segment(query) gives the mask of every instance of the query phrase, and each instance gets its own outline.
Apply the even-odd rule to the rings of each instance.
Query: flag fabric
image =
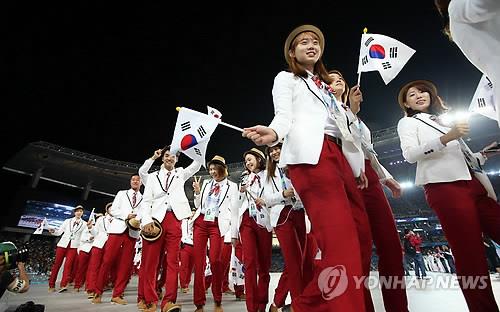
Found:
[[[404,66],[416,51],[397,40],[387,36],[378,34],[367,34],[362,34],[358,67],[358,73],[364,72],[375,71],[379,72],[386,85],[393,79],[395,78]]]
[[[494,96],[494,87],[491,81],[484,75],[483,75],[480,80],[473,97],[468,110],[473,113],[477,113],[482,115],[488,118],[498,121],[498,115],[496,111],[495,101]]]
[[[37,228],[33,233],[33,234],[37,235],[41,235],[43,233],[44,227],[45,226],[49,227],[48,226],[48,223],[46,218],[43,219],[43,220]]]
[[[95,208],[93,208],[89,216],[89,221],[92,221],[92,224],[95,224],[96,220],[95,219]]]
[[[244,280],[245,276],[243,263],[235,256],[234,249],[233,250],[231,257],[231,271],[230,269],[231,279],[234,285],[244,285]]]
[[[220,121],[220,119],[215,118],[210,115],[201,113],[184,107],[179,110],[179,112],[171,145],[171,151],[174,153],[181,152],[192,159],[200,163],[205,167],[205,159],[206,149],[211,136],[215,130]]]
[[[213,117],[219,119],[221,119],[222,115],[222,113],[218,110],[209,106],[207,106],[208,114]]]

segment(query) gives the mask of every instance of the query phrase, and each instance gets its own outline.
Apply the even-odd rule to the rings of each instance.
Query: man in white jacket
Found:
[[[184,188],[185,182],[200,170],[201,164],[195,161],[186,168],[175,167],[178,155],[171,153],[167,146],[162,157],[163,164],[159,170],[148,175],[142,206],[142,213],[141,226],[144,235],[151,235],[154,230],[154,220],[158,221],[162,228],[162,234],[155,240],[143,240],[141,267],[144,271],[144,300],[147,307],[144,311],[156,311],[158,298],[156,286],[156,275],[160,256],[166,252],[163,265],[167,272],[165,286],[165,294],[161,305],[164,312],[180,311],[180,305],[175,304],[177,297],[179,266],[178,259],[182,234],[181,227],[182,220],[191,216],[191,209]]]
[[[72,266],[77,254],[77,249],[79,246],[80,240],[80,236],[87,226],[85,221],[81,219],[83,212],[83,206],[79,205],[74,208],[74,217],[66,219],[58,229],[49,229],[50,234],[57,236],[62,236],[57,245],[56,251],[56,255],[49,280],[49,292],[55,292],[55,285],[58,273],[64,259],[66,258],[62,279],[60,283],[60,288],[59,292],[63,292],[67,290],[67,285],[71,276]]]
[[[117,304],[128,304],[123,298],[123,294],[127,285],[131,275],[135,250],[135,243],[139,235],[139,231],[130,229],[126,226],[126,220],[133,218],[137,215],[142,199],[142,195],[140,192],[141,180],[139,174],[133,174],[130,179],[130,189],[126,190],[122,190],[118,192],[110,208],[110,213],[114,218],[108,230],[109,235],[105,246],[103,258],[96,285],[95,296],[91,303],[101,303],[101,297],[110,269],[116,269],[117,271],[111,302]]]

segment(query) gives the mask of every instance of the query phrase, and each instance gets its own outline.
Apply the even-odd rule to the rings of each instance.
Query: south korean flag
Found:
[[[210,115],[201,113],[188,108],[182,107],[179,112],[171,145],[171,153],[181,152],[192,159],[202,164],[204,167],[206,162],[205,159],[206,149],[211,136],[215,130],[220,121],[220,120]]]
[[[373,71],[379,71],[380,74],[386,85],[393,79],[394,79],[408,61],[416,51],[397,40],[387,36],[378,34],[363,34],[361,39],[360,54],[358,66],[358,73]]]
[[[495,101],[494,96],[494,87],[491,81],[484,75],[483,75],[477,87],[471,102],[468,109],[470,112],[480,114],[488,118],[498,121],[498,115],[496,111]]]

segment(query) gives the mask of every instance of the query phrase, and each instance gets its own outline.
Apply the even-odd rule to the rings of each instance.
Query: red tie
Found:
[[[137,192],[134,192],[132,200],[132,206],[135,207],[137,198]]]
[[[259,184],[259,188],[261,187],[260,178],[260,176],[256,175],[255,175],[250,185],[251,187],[255,181],[256,179],[258,183]]]
[[[211,192],[209,193],[212,194],[213,194],[217,196],[219,194],[220,188],[219,184],[217,182],[212,188]]]
[[[165,190],[168,190],[169,184],[168,185],[170,174],[171,176],[171,174],[170,170],[167,174],[165,188]]]

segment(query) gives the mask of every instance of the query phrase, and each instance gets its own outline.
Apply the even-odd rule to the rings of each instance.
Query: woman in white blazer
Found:
[[[303,202],[312,226],[312,232],[322,253],[319,272],[337,274],[348,281],[344,292],[331,293],[324,275],[317,275],[306,287],[302,295],[291,304],[295,311],[324,311],[328,310],[349,311],[365,311],[363,290],[356,286],[356,278],[363,275],[361,255],[363,250],[366,255],[371,249],[371,235],[365,208],[355,178],[361,181],[364,176],[364,155],[358,141],[354,139],[349,127],[354,118],[349,110],[344,110],[336,100],[328,85],[332,80],[329,76],[321,59],[325,45],[323,33],[316,27],[311,25],[302,25],[292,31],[285,42],[284,53],[290,71],[282,71],[275,78],[272,92],[275,111],[275,115],[269,127],[259,126],[244,129],[243,135],[254,141],[257,145],[274,145],[284,138],[279,167],[287,166],[293,184]]]
[[[236,184],[227,178],[228,175],[227,166],[223,157],[216,155],[209,161],[207,165],[209,173],[212,178],[204,181],[201,187],[198,180],[193,182],[194,194],[194,203],[197,210],[193,217],[194,275],[194,289],[193,300],[196,307],[196,311],[203,311],[203,307],[206,303],[204,270],[207,253],[207,243],[210,239],[209,263],[212,274],[212,292],[215,304],[214,311],[222,312],[221,302],[222,300],[222,275],[223,271],[221,259],[221,248],[223,243],[224,235],[230,229],[231,213],[232,209],[238,209],[239,197],[238,189]]]
[[[481,233],[486,233],[496,240],[500,242],[500,205],[492,198],[495,194],[489,194],[487,189],[491,187],[488,179],[479,172],[480,163],[484,163],[485,153],[472,154],[461,138],[470,131],[467,122],[457,122],[451,127],[445,126],[438,116],[447,109],[438,95],[436,86],[431,81],[417,80],[409,83],[401,88],[398,98],[399,104],[406,115],[398,122],[398,130],[403,156],[409,163],[417,163],[415,185],[423,185],[427,202],[437,215],[441,223],[446,237],[455,254],[457,275],[470,311],[498,311],[491,286]],[[466,281],[478,278],[483,287],[463,287]],[[481,182],[476,176],[485,178]]]
[[[399,184],[385,168],[379,162],[371,140],[371,134],[369,128],[360,118],[356,118],[350,128],[356,139],[361,143],[365,160],[365,172],[368,184],[361,192],[370,224],[371,232],[379,259],[378,263],[379,277],[388,281],[398,281],[399,287],[391,287],[385,283],[381,283],[384,306],[387,312],[401,312],[408,311],[408,303],[405,289],[402,248],[393,213],[382,186],[386,185],[392,192],[394,198],[401,196],[401,188]],[[332,70],[328,72],[333,81],[330,86],[334,92],[336,99],[355,114],[359,112],[362,99],[362,94],[358,85],[350,89],[341,73],[337,70]],[[370,272],[371,257],[372,253],[370,249],[368,254],[363,255],[363,262],[364,276],[368,277]],[[365,287],[365,303],[368,311],[374,311],[370,290]]]
[[[66,219],[58,229],[49,229],[50,234],[57,236],[62,236],[57,245],[55,260],[51,272],[49,280],[49,292],[55,291],[55,285],[58,273],[64,259],[66,258],[59,292],[63,292],[67,290],[67,285],[71,276],[73,261],[76,261],[77,253],[77,249],[80,243],[80,236],[87,227],[87,225],[85,221],[81,219],[83,212],[83,207],[79,205],[74,208],[74,217]]]
[[[236,249],[238,237],[241,241],[243,252],[243,260],[245,271],[245,279],[246,303],[247,311],[252,312],[256,312],[265,311],[268,301],[268,293],[270,278],[269,270],[271,265],[272,243],[272,228],[270,223],[268,210],[262,197],[263,195],[266,176],[265,168],[266,164],[265,156],[263,152],[257,148],[252,148],[243,154],[245,166],[249,173],[247,177],[242,179],[240,186],[240,190],[239,197],[241,198],[239,209],[232,210],[232,218],[231,222],[233,243]]]
[[[273,312],[277,311],[284,306],[286,297],[289,290],[293,302],[302,292],[304,287],[303,276],[303,259],[305,255],[306,239],[306,230],[304,209],[302,205],[295,205],[297,201],[293,187],[290,180],[285,173],[286,168],[279,168],[277,165],[280,158],[282,144],[280,143],[271,147],[267,147],[265,152],[267,159],[266,177],[263,196],[266,206],[270,211],[270,221],[280,245],[281,252],[284,259],[284,269],[280,277],[280,284],[285,287],[276,287],[274,299],[269,311]]]

